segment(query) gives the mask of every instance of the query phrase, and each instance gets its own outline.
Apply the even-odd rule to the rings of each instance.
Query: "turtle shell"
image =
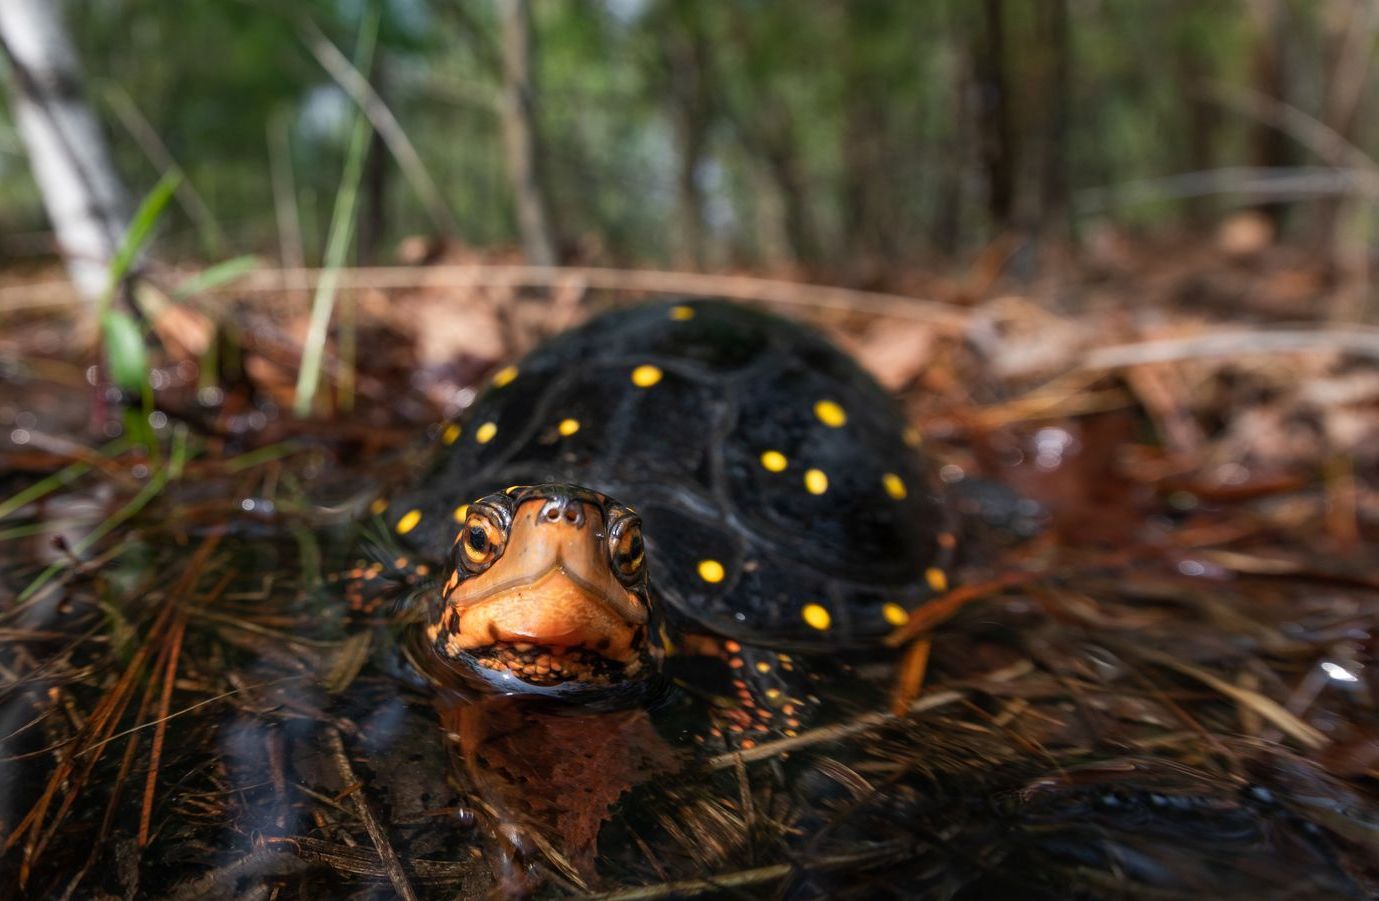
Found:
[[[390,529],[423,554],[442,560],[469,501],[513,485],[568,481],[598,490],[636,509],[643,519],[651,583],[661,602],[708,631],[756,644],[805,650],[866,645],[905,622],[911,610],[945,587],[954,542],[946,510],[895,402],[850,358],[809,327],[770,314],[721,300],[680,300],[615,311],[554,337],[516,364],[497,371],[463,423],[442,428],[440,458],[415,491],[392,502],[384,514]]]

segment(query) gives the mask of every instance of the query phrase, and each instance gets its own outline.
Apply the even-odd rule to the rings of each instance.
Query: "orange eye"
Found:
[[[619,577],[625,581],[635,579],[642,569],[645,558],[645,550],[640,520],[633,516],[626,516],[614,522],[609,533],[610,560]]]
[[[480,512],[471,512],[466,519],[457,541],[460,547],[459,560],[469,572],[475,573],[483,570],[501,555],[506,534],[490,517]]]

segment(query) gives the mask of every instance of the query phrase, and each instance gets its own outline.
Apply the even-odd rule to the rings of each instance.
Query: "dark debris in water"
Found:
[[[970,562],[965,584],[899,639],[933,638],[927,681],[890,693],[890,667],[861,666],[869,686],[821,685],[829,713],[808,731],[735,754],[697,742],[696,710],[674,705],[607,712],[456,698],[433,688],[406,665],[396,617],[351,618],[325,576],[349,562],[353,528],[377,493],[415,470],[426,428],[458,407],[483,361],[415,382],[390,332],[353,413],[301,424],[287,419],[282,356],[250,348],[243,376],[209,399],[188,376],[159,396],[167,415],[155,451],[115,436],[113,447],[83,432],[91,396],[78,368],[32,367],[1,385],[0,414],[37,390],[57,412],[1,445],[0,518],[0,894],[9,897],[477,897],[500,894],[648,899],[689,896],[1028,898],[1366,898],[1379,894],[1379,740],[1373,488],[1342,452],[1327,468],[1258,444],[1253,457],[1228,456],[1249,425],[1231,417],[1229,359],[1214,374],[1189,361],[1200,394],[1156,363],[1037,385],[963,378],[978,362],[955,344],[910,383],[910,404],[947,481],[997,474],[1041,501],[1042,535]],[[846,314],[829,323],[863,349],[874,322]]]

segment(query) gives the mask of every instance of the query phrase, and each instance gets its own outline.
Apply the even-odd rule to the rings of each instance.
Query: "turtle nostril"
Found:
[[[546,503],[539,515],[541,521],[554,524],[563,520],[576,527],[582,527],[586,520],[583,504],[577,500],[565,497],[552,497]]]

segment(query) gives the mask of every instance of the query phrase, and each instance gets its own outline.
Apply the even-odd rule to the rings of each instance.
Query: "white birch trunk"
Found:
[[[91,300],[100,296],[107,286],[109,264],[128,222],[127,196],[112,163],[103,132],[83,96],[81,65],[65,30],[57,0],[0,0],[0,48],[7,60],[15,122],[28,152],[31,170],[39,188],[69,274],[82,295]]]

